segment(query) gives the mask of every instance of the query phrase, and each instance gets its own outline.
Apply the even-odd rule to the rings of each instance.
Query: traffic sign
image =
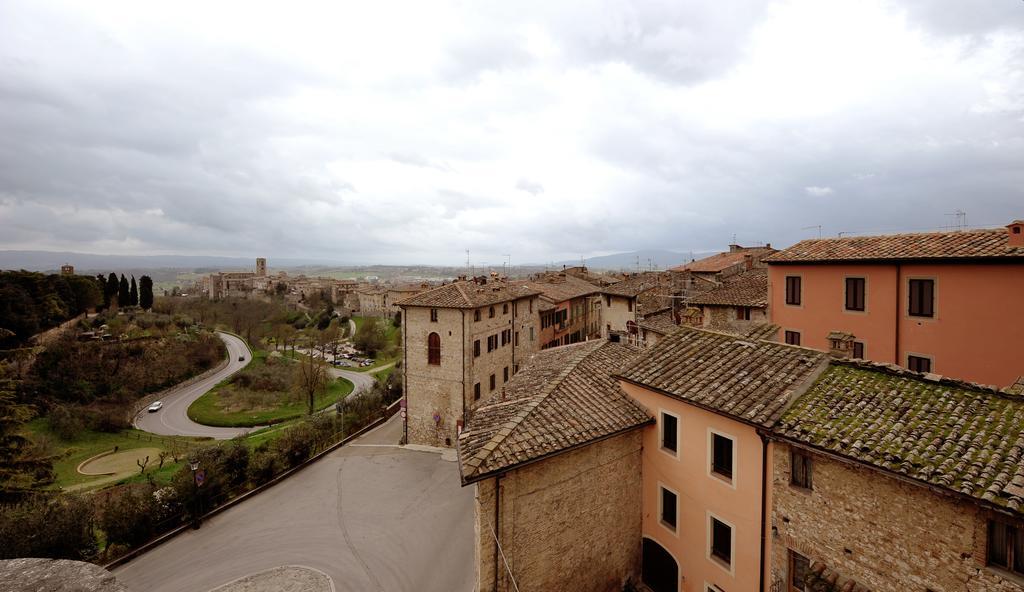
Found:
[[[201,469],[195,472],[195,482],[197,487],[202,486],[205,480],[205,470]]]

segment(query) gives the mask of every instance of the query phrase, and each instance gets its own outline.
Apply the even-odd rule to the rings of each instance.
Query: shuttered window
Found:
[[[786,289],[785,302],[789,305],[801,305],[801,276],[786,276]]]
[[[433,365],[440,365],[441,361],[441,341],[438,333],[430,333],[428,337],[428,364]]]
[[[807,489],[812,489],[812,466],[811,459],[806,455],[794,449],[791,454],[791,484],[795,486]]]
[[[846,297],[845,306],[846,310],[857,311],[865,311],[866,287],[866,282],[865,278],[846,278]]]
[[[923,317],[934,317],[934,280],[926,279],[911,279],[909,282],[909,315]]]

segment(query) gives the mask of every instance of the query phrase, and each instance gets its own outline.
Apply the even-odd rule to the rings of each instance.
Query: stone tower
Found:
[[[261,257],[256,259],[256,277],[266,277],[266,259]]]

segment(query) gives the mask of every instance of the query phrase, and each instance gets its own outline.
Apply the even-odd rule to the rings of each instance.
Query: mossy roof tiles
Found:
[[[637,349],[622,344],[597,340],[546,350],[533,355],[504,388],[504,392],[476,409],[458,439],[459,460],[463,483],[467,484],[519,465],[618,433],[645,425],[653,421],[642,408],[622,391],[612,374],[622,364],[637,354]]]
[[[1006,229],[991,229],[970,231],[900,234],[804,240],[791,247],[773,254],[763,260],[769,263],[785,263],[859,261],[968,259],[992,258],[1003,259],[1007,258],[1024,259],[1024,247],[1009,247],[1009,234]]]
[[[826,364],[827,357],[823,352],[771,342],[748,339],[737,335],[681,327],[659,341],[626,367],[620,374],[623,379],[744,422],[769,427],[782,413],[790,401]]]
[[[1024,504],[1024,399],[989,388],[917,373],[893,367],[857,362],[835,361],[789,409],[776,425],[775,432],[782,437],[916,480],[981,500],[1020,513]]]
[[[696,294],[689,299],[689,305],[739,306],[765,308],[768,304],[768,281],[766,269],[752,269],[725,279],[721,286]]]

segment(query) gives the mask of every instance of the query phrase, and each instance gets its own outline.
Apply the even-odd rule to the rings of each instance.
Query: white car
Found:
[[[163,404],[161,401],[157,401],[153,403],[148,407],[148,412],[152,413],[158,411],[162,408]]]

